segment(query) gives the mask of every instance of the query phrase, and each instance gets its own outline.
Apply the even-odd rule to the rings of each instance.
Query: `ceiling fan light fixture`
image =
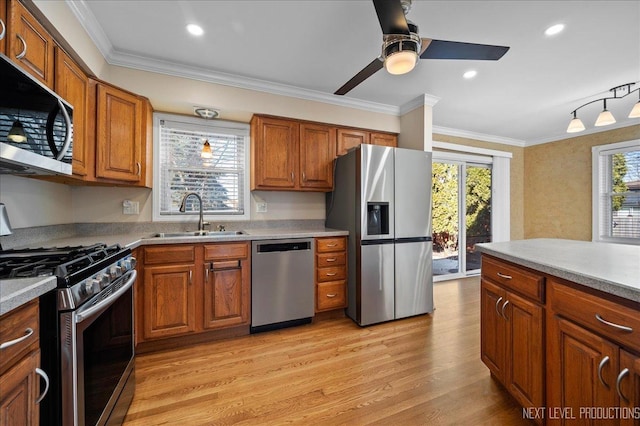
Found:
[[[417,54],[412,51],[398,51],[386,57],[385,62],[385,67],[387,71],[391,74],[396,75],[400,75],[405,74],[409,72],[414,69],[417,62]]]

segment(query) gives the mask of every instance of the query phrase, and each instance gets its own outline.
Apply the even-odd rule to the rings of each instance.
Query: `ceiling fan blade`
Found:
[[[403,9],[400,0],[373,0],[374,5],[382,30],[383,34],[409,34],[409,30]]]
[[[375,59],[352,78],[335,92],[334,94],[339,95],[343,95],[347,93],[383,67],[384,61],[379,57]]]
[[[422,43],[423,51],[420,56],[421,59],[451,59],[474,60],[499,60],[510,48],[505,46],[488,45],[462,42],[439,40],[435,40],[423,38]]]

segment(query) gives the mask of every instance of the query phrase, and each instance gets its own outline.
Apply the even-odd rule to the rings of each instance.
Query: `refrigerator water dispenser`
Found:
[[[389,202],[367,202],[367,235],[371,236],[376,235],[385,235],[389,234]]]

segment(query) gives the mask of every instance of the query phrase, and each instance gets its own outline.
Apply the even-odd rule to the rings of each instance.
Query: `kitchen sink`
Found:
[[[152,235],[152,238],[167,238],[190,237],[208,237],[225,236],[242,235],[245,233],[242,231],[190,231],[186,232],[164,233],[159,233]]]

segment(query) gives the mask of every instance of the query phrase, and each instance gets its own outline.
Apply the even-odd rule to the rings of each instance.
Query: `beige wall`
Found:
[[[525,148],[524,165],[525,182],[524,189],[524,238],[560,238],[591,241],[592,217],[592,157],[591,148],[595,146],[636,139],[640,138],[640,125],[596,133],[529,147]]]
[[[523,198],[524,190],[524,149],[525,148],[459,137],[437,134],[433,134],[433,141],[446,142],[461,145],[508,152],[512,153],[510,168],[510,200],[511,204],[510,219],[510,237],[513,241],[525,238],[524,227],[524,202]]]

